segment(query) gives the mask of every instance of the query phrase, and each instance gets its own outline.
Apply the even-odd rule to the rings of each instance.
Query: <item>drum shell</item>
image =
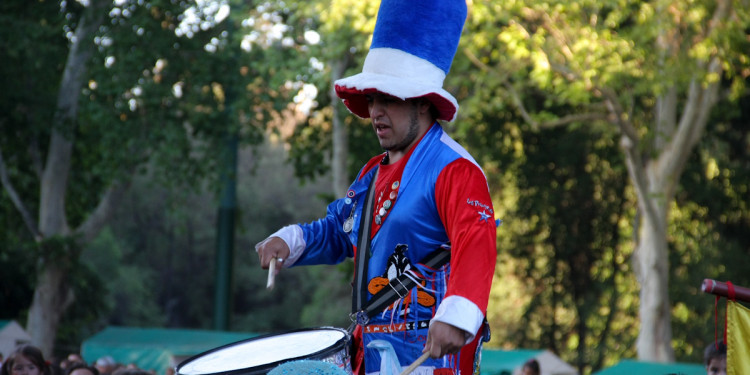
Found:
[[[286,362],[298,360],[316,360],[330,362],[341,368],[349,374],[352,374],[349,356],[349,335],[345,330],[333,327],[322,327],[310,329],[300,329],[263,335],[239,341],[218,347],[193,356],[181,362],[175,369],[175,375],[264,375],[274,368]],[[323,349],[301,355],[293,355],[254,366],[231,369],[224,369],[211,372],[206,371],[194,372],[185,370],[193,363],[206,357],[220,355],[220,352],[228,350],[241,345],[260,344],[265,340],[276,340],[284,336],[294,336],[308,333],[313,334],[319,331],[331,331],[341,333],[342,338]]]

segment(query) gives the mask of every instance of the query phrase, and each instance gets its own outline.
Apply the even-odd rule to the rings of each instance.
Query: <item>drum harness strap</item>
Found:
[[[353,290],[353,304],[350,316],[352,323],[347,331],[351,334],[357,325],[364,326],[368,324],[369,320],[397,300],[406,297],[410,290],[419,284],[423,280],[421,276],[414,272],[406,272],[391,280],[389,284],[367,301],[366,297],[368,292],[366,287],[367,271],[367,266],[370,255],[370,234],[374,191],[373,187],[378,175],[379,167],[375,172],[369,186],[366,196],[362,219],[358,233],[358,241]],[[445,244],[429,254],[423,259],[419,263],[435,271],[450,261],[450,244]]]

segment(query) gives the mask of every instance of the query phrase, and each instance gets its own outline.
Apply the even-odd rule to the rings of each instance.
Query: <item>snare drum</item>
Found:
[[[345,330],[331,327],[295,330],[279,334],[273,334],[256,337],[219,347],[194,356],[180,363],[176,368],[176,375],[264,375],[277,366],[289,361],[306,359],[323,361],[332,363],[351,375],[352,373],[348,350],[349,336]]]

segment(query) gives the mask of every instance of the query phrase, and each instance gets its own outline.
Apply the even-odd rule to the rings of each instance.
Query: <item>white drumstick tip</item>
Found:
[[[267,285],[267,289],[273,289],[274,285],[275,276],[277,259],[273,258],[270,263],[269,265],[268,272]]]

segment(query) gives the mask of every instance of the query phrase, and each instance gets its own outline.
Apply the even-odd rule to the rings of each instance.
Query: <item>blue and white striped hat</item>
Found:
[[[458,107],[457,100],[441,87],[455,55],[467,13],[466,0],[382,0],[378,13],[371,47],[365,60],[362,73],[338,80],[334,83],[336,92],[350,111],[359,117],[368,118],[369,114],[365,94],[376,92],[384,93],[402,99],[424,97],[431,101],[438,111],[438,119],[452,121],[455,117]]]

